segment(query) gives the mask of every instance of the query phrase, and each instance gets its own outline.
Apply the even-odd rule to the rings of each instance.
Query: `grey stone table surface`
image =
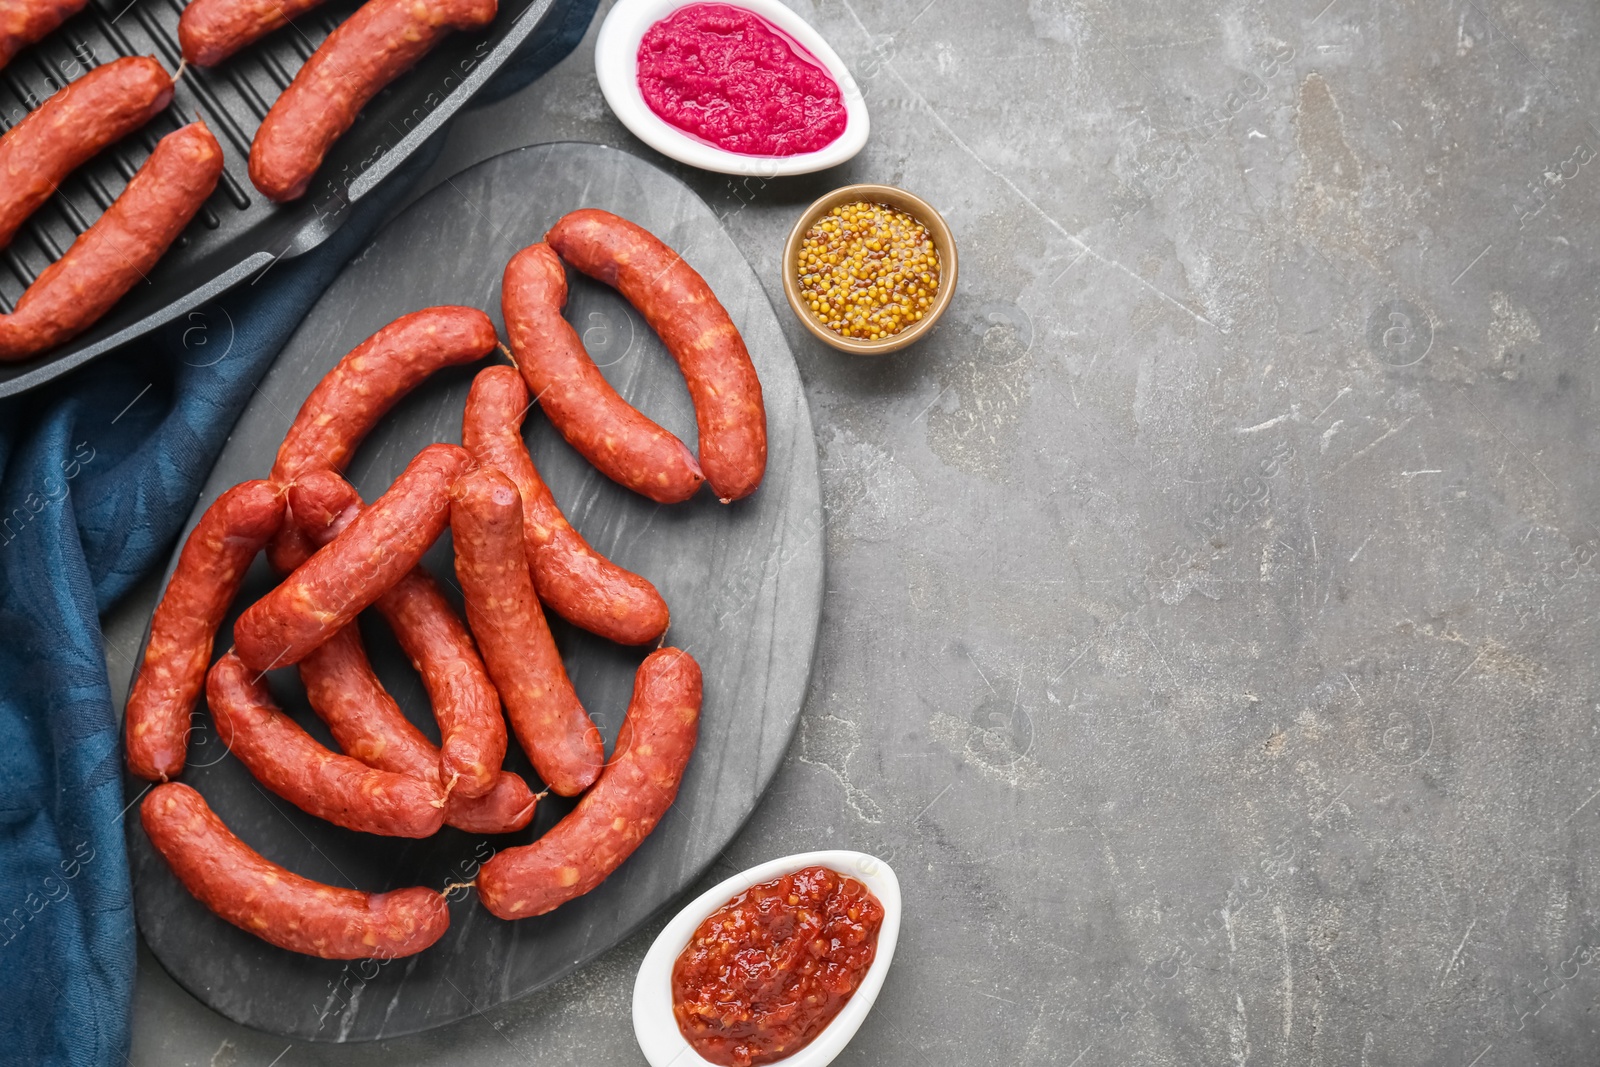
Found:
[[[709,878],[782,853],[835,845],[879,852],[900,872],[908,909],[894,971],[843,1064],[1584,1064],[1600,1060],[1600,469],[1596,432],[1600,6],[1536,0],[1221,0],[821,0],[794,3],[834,44],[862,84],[875,123],[869,147],[846,167],[797,180],[734,182],[667,164],[712,203],[780,306],[779,247],[802,205],[853,180],[899,183],[940,206],[961,240],[962,286],[935,335],[900,356],[865,362],[815,345],[779,307],[816,422],[827,518],[827,591],[816,664],[798,736],[768,796]],[[231,1025],[186,996],[145,954],[138,982],[132,1063],[248,1066],[635,1063],[630,985],[653,928],[551,989],[416,1038],[349,1046],[293,1044]],[[456,125],[437,178],[516,145],[567,138],[614,144],[661,162],[613,120],[595,88],[591,32],[583,47],[541,83]],[[155,592],[149,585],[108,623],[108,659],[120,679]]]

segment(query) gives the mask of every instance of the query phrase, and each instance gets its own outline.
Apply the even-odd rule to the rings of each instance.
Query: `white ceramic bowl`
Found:
[[[676,960],[700,924],[715,910],[751,887],[810,866],[825,866],[863,882],[885,909],[874,959],[858,989],[835,1018],[814,1040],[793,1055],[773,1063],[788,1067],[823,1067],[833,1061],[855,1035],[873,1005],[892,962],[901,921],[902,903],[898,880],[888,864],[868,854],[840,849],[799,854],[769,861],[727,879],[696,898],[671,921],[654,942],[641,965],[634,991],[633,1020],[637,1039],[651,1067],[716,1067],[693,1050],[678,1028],[672,1009],[671,973]]]
[[[845,64],[822,36],[803,19],[777,0],[619,0],[603,23],[597,39],[595,58],[598,81],[607,103],[629,130],[657,151],[686,164],[717,173],[771,177],[809,173],[841,164],[856,155],[866,143],[869,131],[868,112],[860,90]],[[638,85],[638,51],[644,34],[655,23],[693,2],[727,3],[757,14],[797,41],[826,67],[840,88],[847,113],[846,129],[832,142],[818,151],[785,156],[750,156],[723,150],[685,133],[657,116],[647,104]]]

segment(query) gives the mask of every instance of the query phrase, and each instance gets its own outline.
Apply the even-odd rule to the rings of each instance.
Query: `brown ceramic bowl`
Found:
[[[838,350],[863,355],[883,355],[903,349],[931,331],[948,306],[956,287],[958,268],[957,250],[952,232],[945,221],[933,207],[918,197],[893,186],[874,184],[856,184],[834,190],[811,204],[798,219],[787,240],[783,254],[783,286],[789,305],[801,323],[814,337]],[[939,287],[931,308],[911,326],[888,338],[865,340],[846,337],[825,326],[800,296],[798,276],[794,268],[804,235],[809,228],[839,205],[858,200],[882,204],[914,216],[928,229],[940,259]]]

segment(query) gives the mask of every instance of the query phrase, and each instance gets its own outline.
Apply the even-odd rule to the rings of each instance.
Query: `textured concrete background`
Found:
[[[897,358],[860,362],[817,346],[786,318],[814,412],[827,503],[829,587],[816,670],[799,735],[772,791],[712,877],[791,850],[848,845],[885,855],[901,874],[909,907],[900,950],[879,1004],[841,1064],[1562,1064],[1600,1063],[1600,667],[1600,466],[1596,462],[1596,271],[1600,9],[1591,4],[1351,0],[1204,4],[1186,0],[821,0],[794,4],[830,39],[863,84],[874,121],[872,142],[852,164],[821,176],[745,186],[671,166],[718,208],[780,308],[779,246],[803,203],[851,180],[900,183],[941,207],[962,242],[961,290],[936,336]],[[179,991],[147,955],[140,974],[134,1064],[640,1064],[628,1021],[632,978],[653,929],[559,987],[420,1038],[357,1047],[299,1046],[230,1025]],[[438,177],[511,146],[555,139],[606,141],[657,159],[610,118],[593,81],[591,39],[549,79],[458,124]],[[135,644],[149,600],[118,615],[113,641]]]

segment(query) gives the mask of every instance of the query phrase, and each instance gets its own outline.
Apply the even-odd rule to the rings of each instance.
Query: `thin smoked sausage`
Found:
[[[463,445],[481,465],[501,471],[516,484],[523,503],[526,552],[539,598],[558,614],[579,627],[622,644],[645,644],[660,638],[669,624],[668,607],[651,582],[619,566],[592,548],[566,519],[533,463],[520,432],[529,405],[529,393],[517,371],[506,366],[491,366],[479,372],[469,393],[463,418]]]
[[[233,630],[239,658],[257,672],[295,663],[355,618],[410,571],[449,523],[449,489],[472,464],[471,457],[457,445],[435,444],[424,448],[381,498],[359,515],[346,529],[240,616]]]
[[[207,676],[207,699],[221,741],[266,788],[310,814],[348,829],[392,837],[425,838],[437,832],[443,821],[444,796],[437,781],[428,782],[403,774],[372,768],[357,759],[325,748],[278,708],[264,682],[230,651],[217,661]]]
[[[125,728],[128,766],[135,775],[152,780],[166,781],[183,771],[191,713],[204,686],[216,629],[237,593],[251,561],[280,526],[286,509],[283,494],[269,481],[250,481],[231,488],[209,506],[187,539],[162,598],[153,615],[149,640],[125,710]]]
[[[25,47],[42,39],[87,5],[87,0],[0,0],[0,68],[4,68],[15,55]]]
[[[543,914],[595,888],[618,867],[652,831],[676,798],[682,776],[697,741],[703,679],[697,662],[685,652],[671,647],[652,652],[638,668],[634,692],[613,755],[600,779],[567,816],[531,845],[506,849],[489,860],[478,873],[475,886],[488,911],[503,919],[516,919]]]
[[[609,478],[659,503],[674,503],[689,499],[706,479],[697,460],[683,442],[627,403],[603,377],[561,312],[567,300],[567,280],[560,259],[548,245],[536,244],[519,251],[509,262],[502,278],[502,308],[515,361],[539,405],[569,444]]]
[[[479,797],[500,789],[501,766],[508,743],[500,698],[478,655],[470,634],[432,577],[422,567],[416,567],[374,603],[389,624],[427,689],[444,743],[438,757],[441,780],[451,784],[450,798]],[[358,493],[336,473],[324,470],[304,476],[290,491],[291,509],[310,530],[311,541],[318,545],[338,535],[364,509]]]
[[[326,0],[195,0],[184,8],[178,24],[178,38],[184,59],[195,66],[212,67],[259,39],[290,24],[296,17],[320,6]]]
[[[162,65],[153,58],[136,56],[117,59],[93,70],[57,92],[0,137],[0,248],[7,247],[24,221],[53,196],[63,180],[107,147],[143,126],[171,102],[174,83]],[[6,0],[0,0],[0,24],[4,24]]]
[[[324,41],[272,106],[257,131],[250,154],[249,173],[253,183],[269,199],[286,203],[304,194],[330,148],[351,127],[366,104],[387,85],[414,65],[452,30],[478,29],[494,21],[497,0],[368,0]]]
[[[185,888],[210,910],[228,922],[280,948],[326,959],[387,959],[415,955],[438,941],[450,925],[447,901],[444,895],[421,886],[374,894],[326,885],[301,877],[269,861],[240,841],[211,809],[196,790],[179,782],[156,786],[141,804],[140,815],[145,831]]]
[[[751,495],[761,483],[767,459],[766,423],[761,385],[742,337],[707,283],[680,255],[642,227],[604,210],[582,209],[564,216],[547,234],[545,239],[563,260],[581,272],[617,288],[643,316],[661,338],[683,372],[696,412],[699,435],[699,462],[707,481],[724,503]]]
[[[373,672],[356,624],[349,625],[299,663],[299,671],[310,705],[327,726],[343,752],[374,768],[412,776],[440,787],[440,752],[402,711]],[[456,791],[449,792],[444,812],[445,824],[473,833],[505,833],[524,828],[532,818],[537,801],[524,780],[514,773],[501,771],[489,793],[472,799]]]
[[[348,353],[313,389],[300,408],[275,457],[271,479],[285,486],[315,470],[343,471],[362,440],[394,405],[439,369],[478,360],[496,349],[497,334],[488,316],[476,308],[440,305],[411,313],[390,322]],[[291,571],[312,552],[297,521],[288,523],[269,549],[269,559],[282,574]]]
[[[516,735],[545,783],[560,796],[579,794],[598,777],[605,754],[601,736],[580,703],[565,670],[532,585],[522,526],[522,504],[514,484],[501,471],[480,467],[462,478],[451,492],[451,524],[456,554],[456,572],[465,600],[469,626],[476,637],[490,675],[499,690]]]
[[[22,295],[11,315],[0,315],[0,360],[16,360],[43,353],[88,329],[150,272],[170,245],[176,240],[216,187],[224,165],[221,148],[203,122],[195,122],[166,136],[107,211],[75,241],[62,258],[44,270]]]
[[[276,455],[270,478],[284,486],[311,470],[326,469],[342,472],[364,437],[398,401],[436,371],[449,366],[473,362],[494,351],[498,339],[490,318],[477,308],[439,305],[408,314],[387,324],[344,356],[307,396]]]

